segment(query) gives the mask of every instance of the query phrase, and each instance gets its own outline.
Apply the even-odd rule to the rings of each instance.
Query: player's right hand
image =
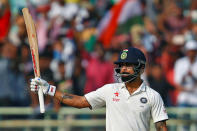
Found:
[[[31,91],[35,92],[39,92],[37,91],[41,88],[44,94],[49,94],[47,95],[54,96],[55,95],[56,87],[51,85],[46,81],[38,77],[37,77],[33,79],[31,79],[31,81],[30,85]]]

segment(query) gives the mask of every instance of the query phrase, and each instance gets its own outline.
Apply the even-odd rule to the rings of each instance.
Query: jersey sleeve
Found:
[[[155,94],[154,92],[154,94],[151,101],[152,104],[151,113],[153,120],[154,124],[155,123],[159,121],[166,120],[168,119],[168,117],[163,101],[160,95],[158,95],[160,94],[156,92]]]
[[[106,103],[105,99],[106,89],[105,88],[107,87],[104,86],[100,88],[95,91],[91,92],[87,94],[85,94],[85,97],[91,106],[91,109],[95,109],[100,108],[104,106],[105,106],[105,101]]]

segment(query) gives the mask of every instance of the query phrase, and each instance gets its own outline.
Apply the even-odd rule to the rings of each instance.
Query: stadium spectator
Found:
[[[14,44],[17,46],[20,46],[21,44],[26,43],[27,39],[27,33],[26,31],[24,19],[22,15],[20,14],[18,14],[15,18],[15,22],[16,20],[15,24],[13,24],[11,29],[9,33],[9,38],[13,43]]]
[[[84,68],[82,64],[82,60],[80,56],[77,56],[76,60],[75,61],[75,65],[74,72],[72,77],[73,85],[73,93],[81,96],[84,95],[84,91],[86,80],[86,73]]]
[[[184,47],[185,47],[185,57],[178,59],[175,64],[174,71],[175,71],[174,75],[174,79],[177,86],[180,91],[179,95],[178,96],[178,106],[191,107],[197,106],[197,92],[196,87],[197,75],[197,56],[196,58],[197,52],[197,42],[192,40],[187,42],[186,43]]]
[[[11,13],[9,5],[9,1],[7,0],[0,0],[0,41],[1,41],[7,38],[7,36],[9,32],[10,27],[11,25],[10,26],[11,22],[10,24],[11,17]]]
[[[89,61],[88,62],[88,66],[86,68],[86,82],[85,86],[84,93],[88,93],[89,92],[94,91],[99,88],[108,83],[110,83],[114,82],[114,78],[113,76],[114,74],[113,65],[109,62],[105,60],[105,51],[101,44],[99,43],[95,45],[95,49]]]
[[[3,44],[0,61],[0,76],[1,82],[0,87],[2,91],[1,93],[0,91],[0,106],[28,106],[29,103],[28,98],[28,93],[27,89],[25,89],[27,86],[27,81],[26,83],[24,72],[21,71],[19,65],[19,61],[20,63],[19,57],[17,54],[18,48],[10,42],[9,41],[5,41],[5,43]]]
[[[148,79],[148,82],[151,88],[152,88],[160,94],[164,102],[165,106],[172,106],[170,93],[169,92],[174,89],[173,88],[168,82],[166,79],[164,74],[163,74],[161,65],[157,64],[152,64],[150,68],[151,68],[150,73],[147,79]]]

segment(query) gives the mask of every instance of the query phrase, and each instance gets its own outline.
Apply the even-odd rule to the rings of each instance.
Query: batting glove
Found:
[[[33,79],[31,79],[31,81],[30,85],[31,91],[36,92],[40,89],[38,88],[41,88],[43,92],[43,93],[47,95],[47,94],[51,96],[54,96],[55,95],[56,87],[51,85],[46,81],[38,77],[37,77]]]

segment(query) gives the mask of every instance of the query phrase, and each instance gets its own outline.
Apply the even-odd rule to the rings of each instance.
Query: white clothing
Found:
[[[183,91],[179,93],[178,98],[178,103],[181,104],[186,104],[197,105],[197,91],[196,84],[194,79],[196,79],[197,81],[197,57],[195,61],[192,65],[188,57],[184,57],[179,59],[175,62],[174,75],[174,79],[175,83],[180,85],[187,89],[194,90],[190,92]],[[190,71],[192,75],[195,78],[193,78],[189,75],[188,74],[189,70]]]
[[[150,121],[151,117],[153,118],[153,122],[156,122],[168,119],[168,118],[162,99],[158,93],[149,87],[143,82],[139,88],[138,88],[131,96],[126,87],[124,83],[120,83],[108,84],[96,90],[85,95],[86,98],[90,105],[91,105],[92,109],[95,109],[101,107],[106,106],[106,131],[148,131],[150,126]]]

